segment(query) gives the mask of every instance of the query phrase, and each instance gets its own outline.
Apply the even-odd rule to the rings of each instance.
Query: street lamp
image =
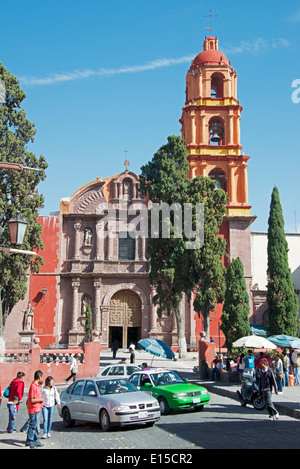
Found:
[[[21,246],[23,243],[23,241],[27,225],[28,225],[27,221],[23,218],[19,211],[16,215],[16,216],[13,217],[7,222],[9,227],[10,239],[12,245]]]

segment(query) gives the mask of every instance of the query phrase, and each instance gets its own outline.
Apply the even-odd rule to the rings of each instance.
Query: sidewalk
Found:
[[[240,390],[240,386],[235,383],[205,380],[200,380],[198,373],[194,372],[194,367],[198,366],[198,352],[188,352],[188,359],[184,360],[178,359],[178,354],[175,354],[177,360],[170,360],[154,357],[150,354],[136,349],[135,356],[136,356],[135,363],[140,366],[144,361],[153,368],[164,368],[171,369],[178,372],[182,377],[202,385],[207,388],[209,392],[229,397],[238,401],[236,391]],[[272,394],[272,400],[279,413],[298,419],[300,419],[300,386],[283,387],[283,394]],[[118,350],[116,359],[112,359],[112,351],[102,351],[100,358],[100,366],[102,367],[111,364],[115,364],[119,362],[122,357],[126,358],[126,362],[130,363],[129,352],[126,350]]]

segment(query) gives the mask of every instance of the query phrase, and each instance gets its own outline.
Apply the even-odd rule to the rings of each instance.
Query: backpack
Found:
[[[9,398],[9,395],[11,387],[11,382],[10,384],[3,393],[3,395],[5,398]]]

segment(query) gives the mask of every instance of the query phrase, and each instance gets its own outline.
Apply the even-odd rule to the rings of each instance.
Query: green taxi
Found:
[[[140,390],[146,392],[156,398],[160,404],[161,414],[164,415],[168,414],[173,409],[178,409],[194,407],[197,410],[202,410],[205,404],[209,402],[210,398],[207,389],[199,385],[188,383],[186,379],[182,379],[176,372],[168,370],[157,369],[153,370],[145,370],[133,373],[128,380],[129,381],[140,388]]]

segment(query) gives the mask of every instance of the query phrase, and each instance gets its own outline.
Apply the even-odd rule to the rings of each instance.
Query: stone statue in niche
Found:
[[[129,200],[131,197],[131,182],[129,181],[124,181],[123,188],[123,195],[125,200]]]
[[[84,242],[83,240],[84,245],[91,246],[92,244],[92,230],[89,228],[85,228],[84,233]]]
[[[89,296],[85,295],[82,300],[82,306],[81,315],[84,316],[86,315],[86,310],[88,305],[91,305],[91,298]]]
[[[32,331],[33,329],[33,317],[34,311],[32,307],[31,308],[31,304],[29,301],[27,308],[24,310],[21,311],[24,312],[24,316],[23,320],[22,329],[24,331]]]

